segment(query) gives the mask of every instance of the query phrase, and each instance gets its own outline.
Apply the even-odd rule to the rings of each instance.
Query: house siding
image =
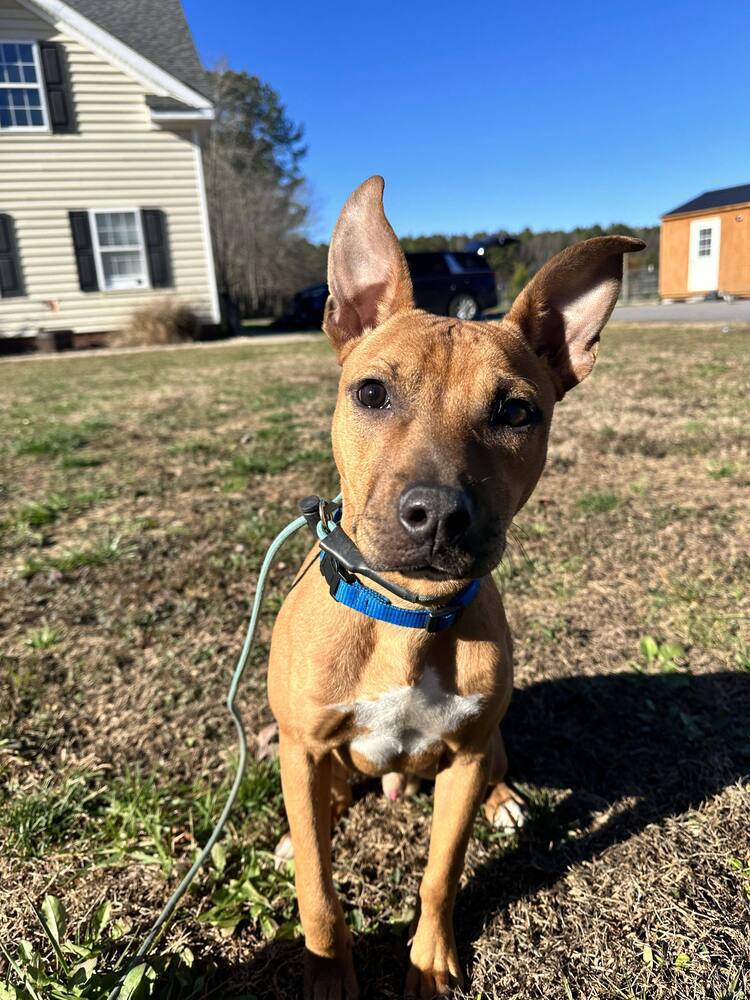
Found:
[[[688,290],[688,279],[690,224],[696,219],[720,217],[721,229],[719,260],[719,292],[735,295],[750,295],[750,204],[694,212],[676,217],[662,218],[660,241],[660,295],[665,298],[689,298],[715,289]]]
[[[73,38],[66,36],[13,0],[0,0],[0,39],[30,39],[58,41],[65,47],[77,125],[76,134],[0,133],[0,211],[13,216],[26,295],[0,300],[0,334],[9,334],[49,329],[72,329],[78,333],[110,331],[124,327],[134,310],[166,296],[191,306],[204,322],[216,322],[216,294],[204,217],[198,147],[190,130],[175,132],[152,124],[143,86]],[[158,208],[166,214],[173,288],[84,293],[80,290],[68,214],[73,209]]]

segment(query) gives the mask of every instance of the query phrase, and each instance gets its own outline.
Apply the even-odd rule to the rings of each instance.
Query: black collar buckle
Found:
[[[327,583],[329,588],[330,594],[335,597],[340,579],[348,583],[352,583],[356,578],[339,564],[339,563],[329,552],[323,552],[320,562],[320,571]]]

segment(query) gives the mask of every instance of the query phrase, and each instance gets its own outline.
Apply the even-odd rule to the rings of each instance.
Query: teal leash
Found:
[[[269,571],[278,551],[290,536],[306,524],[306,518],[300,515],[281,530],[269,547],[260,569],[248,627],[243,645],[232,679],[227,697],[226,705],[236,728],[239,752],[236,774],[224,807],[209,838],[192,865],[170,897],[132,960],[106,1000],[117,1000],[127,977],[132,971],[145,963],[154,942],[166,925],[222,834],[238,796],[247,765],[248,748],[247,737],[242,717],[236,703],[237,696],[254,640]],[[340,495],[335,498],[334,503],[340,501]]]

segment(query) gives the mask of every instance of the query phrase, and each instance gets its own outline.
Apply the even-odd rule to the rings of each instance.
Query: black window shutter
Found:
[[[24,291],[13,220],[8,214],[0,214],[0,296],[4,298],[23,296]]]
[[[52,131],[56,133],[69,133],[75,131],[74,110],[63,46],[53,42],[39,42],[39,48],[47,98],[47,103]]]
[[[157,288],[170,287],[172,283],[166,220],[165,213],[157,209],[144,209],[141,213],[151,287]]]
[[[88,212],[84,211],[70,211],[69,216],[79,278],[79,284],[82,291],[87,292],[94,292],[99,290],[95,259]]]

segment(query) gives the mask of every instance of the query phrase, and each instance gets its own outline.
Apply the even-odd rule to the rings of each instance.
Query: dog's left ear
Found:
[[[590,239],[570,246],[552,258],[541,268],[514,302],[506,319],[519,327],[535,351],[547,361],[555,380],[559,399],[590,372],[596,358],[600,334],[614,307],[621,287],[624,254],[644,249],[646,244],[641,240],[624,236],[607,236]]]
[[[379,176],[373,176],[359,186],[346,201],[333,233],[328,256],[328,275],[329,295],[324,314],[323,329],[342,360],[354,342],[366,331],[379,325],[398,311],[414,307],[411,281],[405,258],[394,232],[385,216],[382,201],[385,180]]]

